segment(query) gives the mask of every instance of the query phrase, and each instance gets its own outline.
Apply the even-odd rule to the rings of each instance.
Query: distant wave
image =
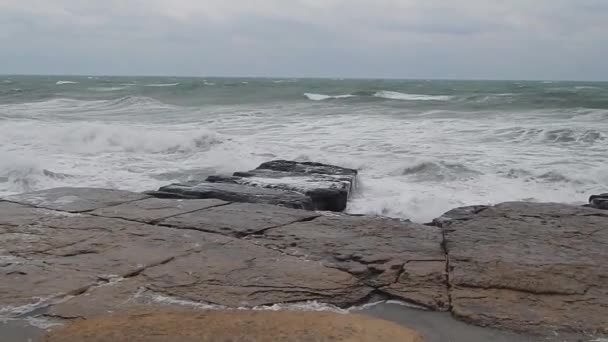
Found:
[[[121,152],[144,153],[162,153],[166,154],[196,152],[205,151],[222,142],[214,132],[203,129],[191,131],[168,131],[149,126],[124,126],[112,124],[89,123],[85,124],[76,124],[59,128],[56,134],[63,137],[63,143],[66,148],[85,153]]]
[[[62,117],[85,116],[90,114],[95,116],[104,113],[106,115],[130,113],[137,114],[161,113],[182,108],[178,106],[167,104],[153,98],[137,96],[127,96],[109,100],[82,100],[66,98],[56,98],[43,101],[37,101],[14,104],[10,103],[4,104],[0,104],[0,112],[4,111],[6,114],[0,113],[0,118],[19,118],[23,119],[27,118],[31,119],[35,118],[57,116]]]
[[[280,80],[273,80],[272,82],[277,84],[286,83],[294,83],[299,81],[296,79],[282,79]]]
[[[601,89],[601,88],[594,86],[575,86],[574,88],[578,90],[593,89]]]
[[[379,91],[374,94],[375,97],[394,100],[413,101],[448,101],[453,98],[452,96],[440,95],[435,95],[413,94],[409,94],[392,91]]]
[[[73,84],[77,84],[80,82],[72,81],[58,81],[57,80],[56,85],[62,85]]]
[[[321,101],[333,99],[340,99],[356,97],[357,96],[352,94],[338,95],[329,95],[310,93],[305,93],[304,96],[308,98],[310,100],[317,101]]]
[[[89,90],[99,92],[110,92],[122,90],[123,90],[129,87],[128,86],[125,86],[121,87],[92,87],[87,89]]]
[[[179,83],[175,83],[159,84],[147,84],[144,86],[149,87],[173,87],[178,85],[181,83],[177,82]]]

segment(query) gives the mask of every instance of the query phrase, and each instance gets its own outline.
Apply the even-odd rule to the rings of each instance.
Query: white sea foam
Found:
[[[341,95],[329,95],[310,93],[305,93],[304,96],[313,101],[321,101],[333,99],[340,99],[356,97],[356,95],[349,94]]]
[[[73,84],[77,84],[80,82],[72,81],[58,81],[57,80],[56,85],[66,85]]]
[[[585,202],[590,194],[604,191],[608,186],[605,162],[608,158],[608,111],[603,109],[510,111],[409,110],[382,102],[361,105],[353,101],[298,102],[275,104],[187,107],[169,105],[150,98],[133,96],[113,100],[91,101],[60,99],[33,103],[0,105],[0,117],[7,117],[0,126],[0,196],[26,191],[62,186],[84,186],[118,188],[136,191],[150,190],[169,183],[199,177],[200,173],[227,173],[251,169],[269,159],[292,159],[324,162],[360,169],[359,185],[349,204],[349,212],[409,218],[418,222],[427,222],[446,211],[462,205],[484,204],[525,199],[558,202]],[[64,173],[70,177],[52,177]]]
[[[165,84],[147,84],[144,86],[149,87],[173,87],[178,85],[181,83],[167,83]]]
[[[411,94],[402,93],[393,91],[379,91],[374,94],[375,97],[383,98],[388,99],[394,100],[413,101],[448,101],[453,98],[452,96],[438,95]]]

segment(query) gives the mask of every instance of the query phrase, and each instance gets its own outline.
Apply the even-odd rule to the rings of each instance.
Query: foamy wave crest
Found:
[[[149,87],[173,87],[178,85],[181,83],[168,83],[166,84],[147,84],[144,86]]]
[[[56,173],[41,167],[35,162],[24,157],[13,154],[5,154],[0,154],[0,188],[10,193],[17,193],[33,191],[42,187],[52,187],[61,184],[61,181],[72,176],[66,174]]]
[[[535,182],[552,184],[559,183],[567,183],[581,184],[585,183],[576,178],[567,176],[557,171],[550,171],[539,174],[535,174],[533,171],[517,168],[506,171],[498,171],[497,173],[498,175],[506,178],[523,180],[525,182]]]
[[[80,82],[72,81],[58,81],[57,80],[56,85],[64,85],[73,84],[77,84]]]
[[[304,96],[313,101],[321,101],[333,99],[340,99],[356,97],[357,96],[352,94],[338,95],[328,95],[312,93],[305,93]]]
[[[452,99],[452,96],[440,95],[435,95],[413,94],[409,94],[392,91],[379,91],[374,94],[375,97],[394,100],[413,101],[448,101]]]
[[[39,102],[32,102],[17,104],[0,104],[0,112],[4,109],[12,115],[9,117],[22,118],[49,117],[55,115],[63,117],[80,116],[91,114],[105,113],[107,114],[116,113],[121,114],[127,111],[135,113],[143,113],[162,112],[168,110],[173,110],[178,107],[147,97],[132,96],[128,96],[112,100],[80,100],[64,98],[57,98]]]
[[[470,179],[480,175],[481,173],[458,163],[449,163],[441,161],[437,162],[431,161],[423,161],[399,169],[391,173],[392,175],[399,176],[409,176],[414,178],[419,181],[449,181]]]
[[[113,124],[94,124],[89,123],[73,125],[59,129],[54,132],[65,146],[77,152],[86,153],[121,152],[146,153],[181,153],[205,151],[222,142],[214,133],[205,129],[188,129],[180,130],[176,129],[168,131],[162,127],[134,126],[124,126]]]

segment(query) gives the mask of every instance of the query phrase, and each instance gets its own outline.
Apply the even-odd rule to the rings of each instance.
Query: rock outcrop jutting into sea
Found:
[[[543,335],[561,334],[608,335],[608,211],[568,205],[518,202],[456,209],[435,220],[431,226],[396,219],[347,215],[341,213],[304,210],[266,204],[215,199],[156,198],[149,195],[116,190],[80,188],[61,188],[7,197],[0,201],[0,318],[21,319],[29,317],[62,322],[153,308],[170,308],[183,305],[206,309],[247,307],[314,301],[345,307],[386,299],[400,300],[438,311],[447,311],[469,323]],[[337,197],[348,194],[354,180],[354,173],[337,177],[342,187],[321,187]],[[309,187],[306,194],[314,203],[316,191]],[[272,169],[268,172],[295,172]],[[339,203],[333,200],[315,203]]]
[[[158,192],[150,192],[153,196],[169,198],[215,198],[229,201],[278,205],[297,209],[331,211],[341,212],[345,210],[349,196],[356,184],[357,171],[336,166],[317,163],[279,160],[262,164],[254,170],[246,172],[237,172],[230,176],[210,176],[204,182],[194,181],[182,184],[174,184],[160,188]]]
[[[591,196],[589,200],[589,206],[593,208],[608,210],[608,193],[603,193],[605,194],[595,195]]]

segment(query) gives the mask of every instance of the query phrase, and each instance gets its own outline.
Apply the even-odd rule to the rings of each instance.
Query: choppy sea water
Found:
[[[501,81],[254,79],[0,76],[0,196],[61,186],[90,186],[142,191],[179,181],[204,178],[208,175],[250,169],[265,161],[279,158],[330,163],[359,169],[361,174],[359,186],[348,208],[350,212],[400,217],[425,222],[457,206],[519,200],[577,203],[586,201],[589,194],[608,191],[608,83]]]

